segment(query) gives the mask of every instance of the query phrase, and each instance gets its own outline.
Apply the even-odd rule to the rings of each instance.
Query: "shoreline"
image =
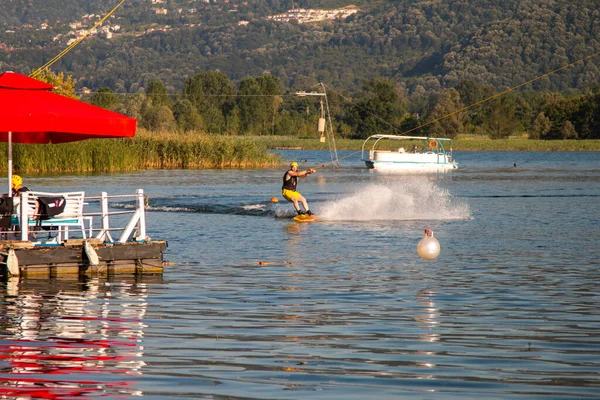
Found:
[[[244,136],[212,136],[195,133],[180,134],[140,130],[134,139],[101,139],[54,145],[31,145],[15,144],[13,155],[14,174],[96,173],[125,172],[143,170],[195,169],[231,169],[266,168],[280,167],[284,160],[273,151],[329,150],[329,143],[321,143],[318,137]],[[600,140],[531,140],[522,138],[496,139],[465,137],[452,140],[452,151],[527,152],[600,152]],[[336,139],[336,150],[361,151],[363,140],[357,139]],[[5,145],[0,147],[0,173],[6,173],[7,163]],[[406,145],[415,144],[422,147],[422,141],[407,141]],[[382,144],[381,149],[393,149],[392,144]]]
[[[452,151],[528,151],[549,152],[556,151],[579,152],[583,151],[590,152],[600,152],[600,140],[534,140],[518,138],[502,139],[474,138],[466,137],[452,140]],[[279,150],[285,148],[292,148],[300,150],[329,150],[328,143],[320,143],[318,137],[313,138],[267,137],[259,137],[258,141],[263,142],[269,150]],[[336,139],[336,144],[337,150],[349,150],[360,151],[364,140],[356,139]],[[419,141],[407,141],[406,143],[410,145],[415,144],[420,144]],[[382,149],[394,148],[394,146],[385,147],[385,143],[382,143]]]

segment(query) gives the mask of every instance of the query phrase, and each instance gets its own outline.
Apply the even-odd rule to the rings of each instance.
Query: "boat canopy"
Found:
[[[443,142],[450,142],[453,140],[450,138],[422,137],[418,136],[407,136],[395,135],[377,134],[369,137],[364,141],[362,146],[361,153],[361,159],[364,159],[364,153],[366,144],[371,140],[375,140],[374,141],[370,151],[375,151],[376,146],[380,141],[385,139],[396,140],[421,140],[426,142],[433,141],[439,144],[438,152],[443,154],[447,153],[442,143]]]
[[[427,136],[411,136],[395,135],[377,134],[369,137],[363,142],[361,153],[361,158],[370,169],[401,171],[420,171],[446,169],[452,169],[456,168],[456,164],[452,159],[451,138],[439,138]],[[408,151],[401,147],[394,149],[389,149],[389,143],[382,149],[377,148],[378,143],[387,140],[414,141],[423,142],[423,147],[415,145]],[[373,143],[367,149],[365,148],[370,140]],[[449,152],[446,151],[445,145],[449,147]],[[405,142],[407,144],[412,144],[409,142]]]
[[[427,137],[411,136],[391,135],[381,134],[377,134],[369,137],[365,140],[365,142],[370,139],[382,139],[405,140],[433,140],[446,141],[450,141],[453,139],[449,138],[443,138]]]

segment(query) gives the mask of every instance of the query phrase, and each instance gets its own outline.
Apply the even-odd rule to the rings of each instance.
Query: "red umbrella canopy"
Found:
[[[136,130],[136,120],[126,116],[73,99],[50,92],[53,86],[41,81],[14,72],[5,72],[0,75],[0,141],[8,142],[8,132],[12,132],[12,143],[22,143],[37,144],[70,142],[92,138],[105,138],[134,137]]]

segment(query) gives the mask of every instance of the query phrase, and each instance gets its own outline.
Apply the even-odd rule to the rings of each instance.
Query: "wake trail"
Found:
[[[471,218],[470,208],[465,199],[456,199],[448,190],[438,186],[435,180],[419,178],[361,186],[352,193],[339,194],[337,199],[327,199],[309,202],[321,221],[399,221],[422,220],[454,220]],[[222,203],[200,197],[195,196],[176,198],[153,198],[146,207],[148,211],[163,212],[239,215],[282,218],[291,218],[297,214],[290,203],[278,203],[251,201],[247,203],[241,202],[237,199],[231,199]],[[110,203],[111,207],[126,209],[135,209],[135,202],[124,202],[122,203]]]
[[[259,216],[270,216],[283,217],[288,216],[286,212],[279,210],[276,204],[268,203],[262,203],[240,204],[235,205],[229,204],[188,202],[184,201],[174,202],[168,198],[154,198],[146,207],[146,211],[162,212],[185,213],[216,214]],[[123,209],[135,209],[136,205],[134,202],[123,202],[121,203],[110,203],[111,207]]]
[[[433,181],[422,179],[385,184],[373,184],[360,188],[355,192],[340,199],[326,202],[319,210],[319,216],[324,219],[334,221],[373,221],[414,220],[444,220],[467,219],[471,217],[468,203],[453,198],[449,191],[438,186]]]

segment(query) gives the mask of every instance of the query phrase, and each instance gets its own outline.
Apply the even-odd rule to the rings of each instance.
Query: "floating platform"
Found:
[[[18,275],[26,277],[37,276],[80,275],[101,276],[107,276],[121,274],[162,274],[164,262],[163,255],[168,246],[166,241],[129,242],[123,243],[106,243],[96,239],[74,239],[65,241],[59,245],[53,246],[37,246],[27,241],[0,241],[0,276]]]
[[[44,277],[88,275],[98,277],[122,274],[162,274],[164,262],[163,255],[167,248],[167,241],[152,241],[146,234],[146,220],[145,211],[147,199],[139,188],[134,195],[109,196],[105,191],[96,197],[85,196],[85,192],[48,193],[44,192],[23,192],[17,200],[11,198],[11,205],[2,216],[6,225],[0,227],[0,260],[0,277]],[[109,199],[133,198],[136,205],[127,210],[109,211]],[[126,221],[126,214],[132,214],[126,226],[112,227],[108,218],[112,215],[119,215],[121,223]],[[51,199],[57,208],[52,216],[42,205],[42,200]],[[85,212],[84,205],[91,203],[91,212]]]

